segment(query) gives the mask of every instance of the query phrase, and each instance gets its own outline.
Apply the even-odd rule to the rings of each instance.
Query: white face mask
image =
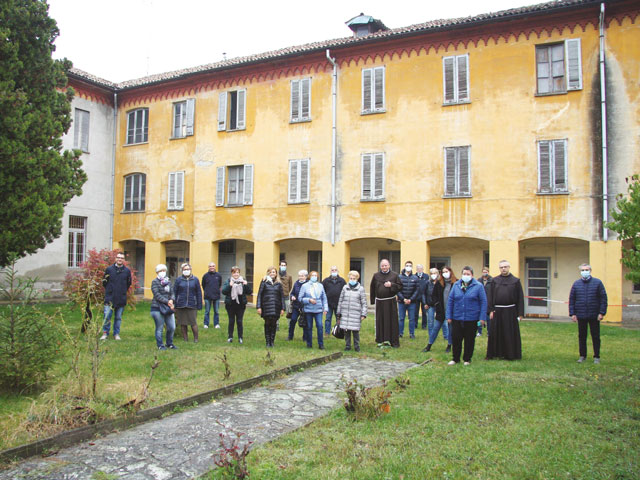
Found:
[[[412,271],[412,266],[405,266],[405,271],[409,273],[413,272]]]
[[[438,274],[434,274],[436,273],[430,275],[430,276],[432,280],[436,280],[438,278]]]
[[[164,279],[166,276],[166,271],[162,271],[158,272],[157,276],[159,277],[157,278]]]
[[[468,283],[472,278],[472,276],[470,275],[462,275],[461,278],[463,282]]]
[[[450,277],[450,272],[443,272],[442,275],[445,279],[449,279]]]
[[[191,270],[183,270],[183,276],[188,277],[191,275]]]

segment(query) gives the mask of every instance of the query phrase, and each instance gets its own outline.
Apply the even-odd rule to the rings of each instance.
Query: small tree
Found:
[[[623,253],[622,264],[630,270],[624,277],[635,283],[640,283],[640,175],[636,174],[625,179],[628,185],[628,195],[619,194],[615,209],[611,211],[612,222],[607,222],[605,226],[619,235],[619,239],[623,241],[631,241],[631,249],[623,248]]]

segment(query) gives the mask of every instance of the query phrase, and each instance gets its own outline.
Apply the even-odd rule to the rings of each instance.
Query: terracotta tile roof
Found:
[[[109,81],[101,78],[79,69],[75,68],[71,68],[69,71],[69,76],[73,78],[74,77],[84,80],[99,86],[105,87],[109,89],[114,90],[118,88],[118,84]]]
[[[75,69],[70,71],[81,77],[99,84],[119,90],[145,86],[190,76],[199,73],[223,70],[239,66],[308,53],[323,51],[328,48],[339,48],[359,44],[371,43],[379,40],[416,34],[423,32],[434,31],[485,22],[506,19],[523,15],[542,13],[548,11],[558,10],[583,5],[598,4],[600,0],[557,0],[549,2],[471,16],[451,19],[439,19],[413,25],[385,30],[361,37],[352,36],[304,44],[247,56],[234,58],[184,69],[152,75],[115,84]]]

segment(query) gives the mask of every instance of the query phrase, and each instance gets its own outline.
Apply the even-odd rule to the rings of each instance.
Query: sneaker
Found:
[[[167,348],[170,349],[178,349],[178,347],[172,344],[171,345],[167,345]]]
[[[401,334],[400,333],[399,338],[403,338],[403,334]]]
[[[586,359],[586,357],[582,356],[581,355],[577,361],[577,363],[583,363]]]
[[[165,350],[168,348],[164,345],[160,345],[158,348],[158,350]]]
[[[410,339],[415,339],[415,335],[413,334],[411,334],[410,337]]]
[[[600,364],[600,358],[594,358],[594,364]]]
[[[209,326],[205,324],[204,327],[204,329],[208,329],[209,327]]]
[[[456,362],[452,360],[446,364],[450,366],[457,364],[456,363],[458,362]]]
[[[483,335],[481,333],[477,333],[476,337],[480,337]]]
[[[351,349],[351,347],[345,347],[345,351],[350,351]]]
[[[228,338],[227,342],[230,343],[234,342],[233,341],[233,338],[231,337],[229,338]]]
[[[466,362],[465,360],[464,364],[465,366],[469,366],[470,364],[470,362]]]
[[[117,334],[115,334],[114,337],[115,340],[121,340],[120,336]]]
[[[108,334],[107,333],[103,333],[103,334],[100,338],[100,340],[106,340],[108,338]]]
[[[215,325],[216,330],[217,329],[220,329],[221,328],[219,324]]]
[[[451,344],[447,344],[449,345],[446,347],[445,353],[450,353],[451,351]]]
[[[243,344],[243,339],[241,338],[239,338],[238,341],[240,344]]]
[[[360,352],[360,347],[355,347],[355,351],[358,352]]]

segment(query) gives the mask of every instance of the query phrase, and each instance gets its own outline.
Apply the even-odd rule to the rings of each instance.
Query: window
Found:
[[[184,201],[184,171],[180,171],[178,172],[173,172],[169,173],[168,190],[168,210],[180,210],[184,209],[183,199]]]
[[[462,146],[460,147],[449,147],[445,148],[445,166],[444,170],[445,176],[444,181],[445,185],[444,194],[445,197],[460,197],[471,196],[470,183],[470,146]]]
[[[229,131],[245,129],[246,107],[246,90],[242,89],[237,91],[221,92],[219,96],[218,125],[218,131]]]
[[[86,258],[86,245],[87,223],[87,217],[69,216],[68,251],[68,268],[79,268]]]
[[[297,122],[310,121],[311,83],[311,78],[305,78],[307,79],[291,80],[291,122]]]
[[[385,176],[384,171],[385,157],[384,153],[371,153],[362,155],[362,178],[361,201],[377,201],[384,200],[385,192]]]
[[[372,68],[362,69],[362,114],[385,112],[385,66]]]
[[[309,203],[309,190],[310,178],[309,159],[300,159],[298,160],[289,160],[289,188],[288,203]]]
[[[490,265],[490,251],[488,250],[484,250],[483,253],[483,268],[485,267],[489,267]]]
[[[398,273],[400,272],[400,250],[391,250],[387,251],[378,251],[378,265],[383,259],[387,259],[390,263],[391,270]]]
[[[450,257],[431,257],[430,260],[429,264],[429,268],[436,268],[441,271],[445,266],[449,266],[451,265],[451,261]]]
[[[84,152],[88,152],[89,136],[90,113],[87,111],[75,108],[74,129],[74,148],[80,149]]]
[[[216,196],[216,206],[225,206],[225,186],[227,193],[227,206],[234,206],[251,205],[253,198],[253,165],[249,164],[240,166],[217,167]],[[225,185],[225,176],[228,176],[228,181]]]
[[[582,90],[581,60],[581,46],[580,39],[569,39],[564,42],[555,44],[536,46],[537,86],[537,93],[542,95],[547,94],[564,93],[570,90]]]
[[[173,119],[172,138],[183,138],[194,134],[194,123],[195,103],[195,99],[187,99],[187,100],[179,102],[173,104]]]
[[[450,104],[465,103],[469,102],[469,83],[468,60],[468,54],[463,55],[443,57],[443,76],[444,98],[444,104]]]
[[[538,141],[538,193],[568,193],[567,170],[567,140],[551,140],[549,141]]]
[[[309,250],[308,253],[308,269],[307,267],[308,272],[314,271],[318,271],[318,281],[322,281],[322,251],[315,251]]]
[[[145,211],[146,180],[146,175],[142,173],[135,173],[125,177],[124,200],[124,211],[128,212]]]
[[[148,141],[148,108],[142,108],[128,112],[127,121],[127,140],[126,144],[130,145],[133,144],[144,143]]]

